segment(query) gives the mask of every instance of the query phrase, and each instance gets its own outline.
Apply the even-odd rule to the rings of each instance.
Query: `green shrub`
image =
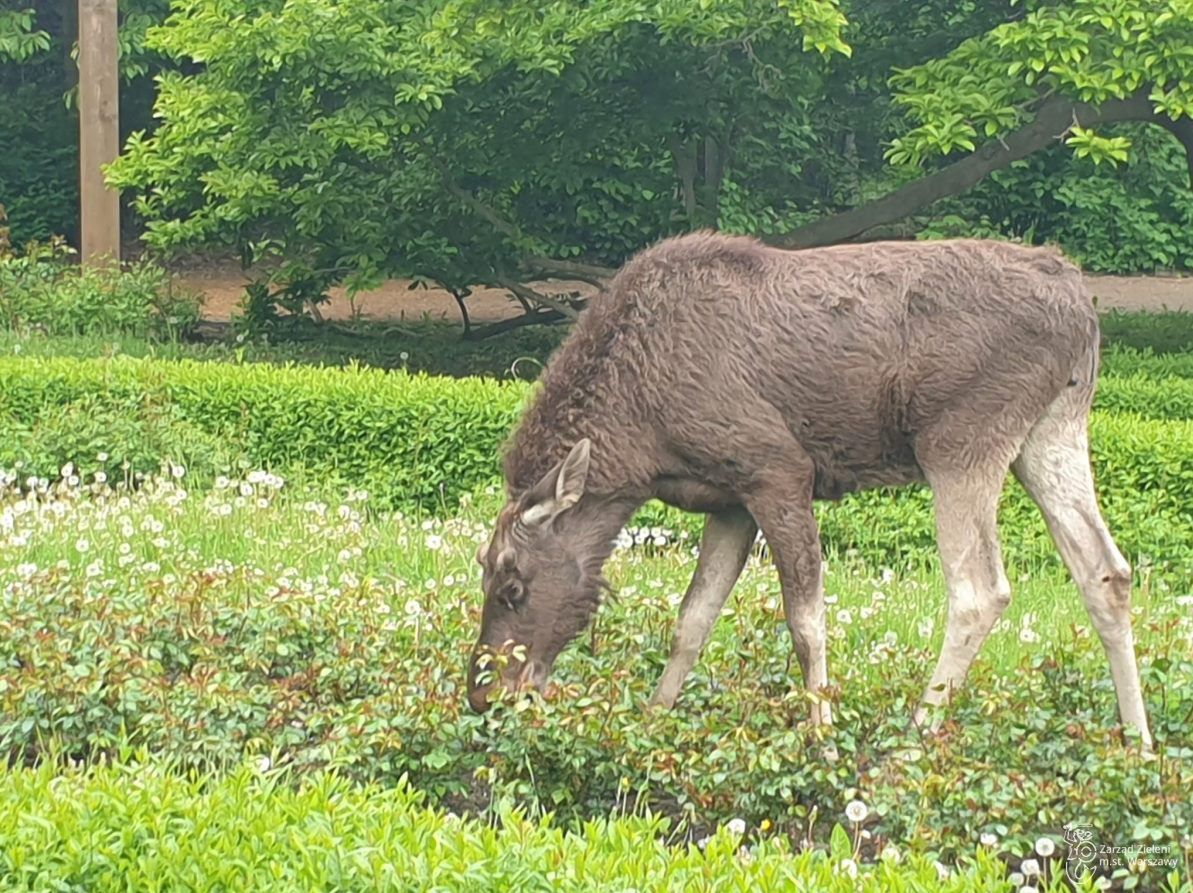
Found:
[[[1130,376],[1124,375],[1104,376],[1099,383],[1095,401],[1095,409],[1115,413],[1126,413],[1152,419],[1193,420],[1193,379],[1178,377],[1158,378],[1146,373],[1138,373]]]
[[[233,469],[237,455],[230,443],[216,431],[205,430],[183,416],[174,404],[157,404],[134,396],[108,401],[95,394],[87,394],[61,405],[47,406],[28,428],[14,428],[7,450],[17,459],[9,465],[20,468],[24,474],[54,480],[67,465],[84,464],[88,474],[103,474],[103,479],[131,484],[163,468],[163,464],[180,466],[198,477],[210,480],[216,473]]]
[[[127,359],[95,360],[3,358],[0,362],[0,425],[22,431],[34,431],[55,408],[88,398],[111,413],[132,412],[147,431],[155,427],[146,412],[168,421],[221,439],[252,467],[318,478],[324,483],[350,486],[376,494],[381,505],[430,508],[454,504],[460,495],[495,479],[499,471],[499,448],[515,420],[527,388],[479,379],[454,380],[352,367],[340,370]],[[0,467],[12,467],[18,459],[40,475],[53,478],[61,455],[37,456],[14,453],[14,440],[0,440]],[[74,458],[83,473],[91,471],[91,456],[102,449],[117,464],[133,457],[120,455],[121,444],[88,441],[88,453]],[[162,455],[160,461],[180,461],[180,456]]]
[[[58,335],[125,334],[140,337],[162,338],[175,336],[193,326],[199,316],[199,303],[194,298],[174,293],[168,275],[161,269],[149,263],[138,263],[126,270],[114,271],[84,270],[65,261],[68,250],[60,240],[45,246],[31,246],[24,256],[0,259],[0,328],[21,331],[41,331]]]
[[[1101,316],[1101,329],[1104,343],[1112,347],[1125,347],[1154,352],[1160,354],[1193,354],[1193,313],[1186,311],[1173,311],[1150,313],[1129,312],[1114,310]]]
[[[799,852],[783,837],[744,841],[736,829],[722,828],[703,845],[666,845],[667,821],[645,816],[591,821],[570,834],[547,820],[531,820],[515,810],[502,811],[500,828],[425,807],[421,795],[404,785],[388,788],[355,786],[331,774],[296,780],[289,773],[242,766],[224,776],[182,776],[142,756],[125,764],[65,772],[0,770],[0,884],[6,889],[116,891],[152,889],[288,891],[301,890],[374,891],[384,889],[474,893],[479,890],[634,891],[724,890],[786,891],[799,888],[845,893],[898,890],[929,890],[953,893],[991,890],[1005,884],[1006,868],[987,851],[978,850],[962,869],[942,880],[934,862],[924,856],[856,868],[850,834],[844,834],[833,852]],[[849,858],[855,877],[839,863]]]
[[[1138,349],[1126,346],[1110,346],[1103,354],[1101,377],[1103,381],[1110,377],[1128,377],[1139,375],[1154,379],[1193,379],[1193,353],[1160,353],[1150,348]]]

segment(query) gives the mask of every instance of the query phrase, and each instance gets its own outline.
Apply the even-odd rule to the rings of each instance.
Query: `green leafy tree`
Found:
[[[937,200],[967,190],[988,175],[1061,140],[1078,155],[1099,163],[1126,161],[1132,141],[1124,134],[1107,135],[1102,128],[1123,121],[1147,122],[1165,128],[1180,141],[1188,155],[1189,175],[1193,180],[1193,8],[1186,0],[1069,0],[1063,3],[1039,4],[1017,20],[1000,25],[963,43],[942,57],[897,71],[892,79],[896,103],[906,111],[911,125],[888,149],[889,161],[903,169],[918,169],[928,158],[958,159],[858,208],[811,223],[774,241],[785,246],[804,246],[841,241],[901,218]]]
[[[338,279],[357,287],[394,275],[432,278],[460,291],[475,283],[518,284],[545,272],[586,273],[577,255],[613,264],[645,242],[676,230],[713,224],[735,150],[764,134],[757,122],[784,118],[792,130],[808,126],[808,97],[819,94],[830,56],[849,52],[839,35],[845,20],[833,0],[734,0],[730,2],[497,3],[472,0],[394,4],[377,0],[276,2],[181,0],[164,27],[150,30],[146,46],[170,56],[180,68],[159,77],[157,132],[133,137],[112,173],[115,184],[135,192],[150,243],[162,248],[214,243],[236,247],[251,261],[279,254],[286,260],[278,276],[292,296],[316,298]]]
[[[36,12],[31,8],[0,10],[0,62],[9,61],[24,61],[48,49],[51,43],[49,34],[36,28]]]
[[[274,283],[295,307],[318,299],[337,281],[361,288],[389,275],[433,279],[464,295],[471,284],[503,284],[523,301],[575,312],[526,286],[546,274],[601,280],[630,252],[662,235],[705,225],[756,233],[787,246],[824,244],[876,232],[1060,141],[1088,163],[1120,164],[1131,154],[1129,131],[1106,129],[1130,121],[1159,125],[1190,147],[1189,94],[1193,15],[1186,0],[1087,0],[1003,5],[960,0],[833,2],[829,0],[582,4],[560,0],[508,6],[482,0],[332,3],[328,0],[180,0],[164,26],[149,29],[143,47],[173,61],[159,79],[156,131],[134,135],[112,173],[115,184],[133,192],[151,244],[163,249],[212,244],[234,247],[248,261],[282,258]],[[1177,235],[1139,224],[1139,235],[1171,243]],[[1188,256],[1179,244],[1148,247],[1153,256]]]

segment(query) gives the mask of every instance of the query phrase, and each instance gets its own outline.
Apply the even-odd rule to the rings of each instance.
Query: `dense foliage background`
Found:
[[[527,258],[577,258],[614,266],[639,247],[669,233],[703,226],[775,235],[868,202],[1015,129],[1053,94],[1096,104],[1151,90],[1151,103],[1179,122],[1191,93],[1180,43],[1191,34],[1190,16],[1160,0],[1074,0],[1068,3],[979,3],[972,0],[736,0],[730,3],[584,3],[387,2],[124,0],[122,11],[122,125],[128,148],[113,177],[127,191],[129,230],[160,250],[216,246],[254,260],[284,257],[283,290],[301,297],[321,295],[332,282],[365,285],[387,275],[430,278],[453,288],[510,281],[536,270]],[[1073,132],[958,195],[945,198],[874,230],[874,235],[980,234],[1059,242],[1091,271],[1129,272],[1193,266],[1193,211],[1186,154],[1167,118]],[[17,243],[76,231],[74,18],[69,4],[9,0],[0,17],[0,89],[11,99],[0,125],[0,195]]]

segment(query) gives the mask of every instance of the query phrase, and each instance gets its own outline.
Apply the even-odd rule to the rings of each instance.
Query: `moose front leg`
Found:
[[[669,708],[674,705],[684,681],[697,659],[725,602],[741,572],[757,532],[757,526],[749,512],[739,508],[708,515],[701,542],[696,570],[682,602],[671,653],[650,704]]]
[[[822,575],[822,557],[818,529],[812,506],[813,471],[810,462],[804,470],[796,469],[768,478],[747,504],[765,536],[780,578],[786,618],[806,688],[816,694],[828,684],[826,611]],[[813,701],[810,713],[813,724],[832,725],[831,704],[818,698]]]

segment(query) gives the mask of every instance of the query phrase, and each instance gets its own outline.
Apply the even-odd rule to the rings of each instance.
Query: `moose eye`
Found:
[[[503,585],[497,592],[498,599],[510,610],[517,610],[524,598],[525,592],[524,588],[521,582],[516,580],[511,580]]]

